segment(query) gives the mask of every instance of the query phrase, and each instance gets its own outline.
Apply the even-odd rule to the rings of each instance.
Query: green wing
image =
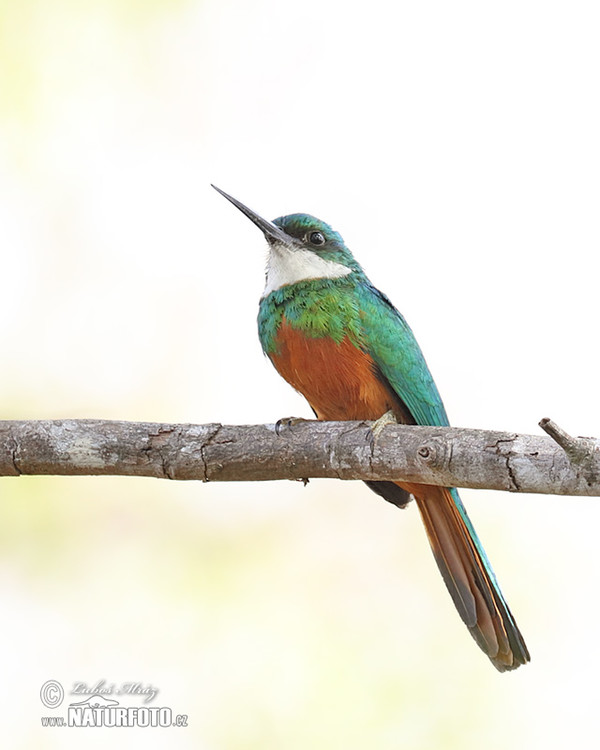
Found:
[[[412,331],[401,314],[396,309],[385,295],[370,284],[363,288],[363,297],[361,301],[363,337],[362,345],[373,359],[381,373],[404,403],[419,425],[448,426],[449,424],[443,403],[420,348]]]

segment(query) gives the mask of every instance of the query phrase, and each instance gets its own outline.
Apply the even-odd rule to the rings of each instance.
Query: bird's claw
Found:
[[[292,417],[285,417],[278,420],[275,424],[275,432],[277,436],[281,436],[285,431],[289,430],[291,431],[294,426],[303,422],[309,421],[304,418]]]

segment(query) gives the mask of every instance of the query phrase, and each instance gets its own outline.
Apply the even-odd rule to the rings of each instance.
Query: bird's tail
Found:
[[[403,489],[413,494],[417,502],[436,561],[457,609],[475,640],[499,671],[512,670],[529,661],[530,657],[523,638],[504,599],[490,564],[456,490],[428,485],[403,485]]]

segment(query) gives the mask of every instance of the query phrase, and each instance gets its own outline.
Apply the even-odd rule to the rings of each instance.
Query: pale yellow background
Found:
[[[600,435],[598,387],[599,16],[594,2],[302,2],[220,0],[3,0],[0,4],[0,329],[2,418],[96,417],[135,420],[258,423],[311,412],[263,359],[255,332],[256,307],[263,280],[265,243],[257,229],[208,186],[212,181],[269,218],[296,211],[313,212],[339,229],[372,278],[407,316],[420,340],[455,425],[536,432],[538,419],[549,415],[575,434]],[[464,491],[465,499],[532,653],[532,664],[513,674],[499,675],[470,639],[443,587],[414,507],[401,513],[356,483],[180,484],[140,479],[39,477],[0,480],[0,735],[6,748],[143,748],[411,750],[593,747],[599,730],[599,501]],[[188,729],[42,729],[39,687],[50,678],[63,684],[138,681],[160,688],[155,703],[189,715]]]

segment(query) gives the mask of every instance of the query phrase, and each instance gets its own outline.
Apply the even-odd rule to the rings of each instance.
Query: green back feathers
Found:
[[[421,350],[411,329],[403,317],[395,308],[387,297],[367,282],[367,288],[361,296],[366,347],[381,373],[406,405],[417,423],[422,425],[447,426],[449,422],[439,393]]]

